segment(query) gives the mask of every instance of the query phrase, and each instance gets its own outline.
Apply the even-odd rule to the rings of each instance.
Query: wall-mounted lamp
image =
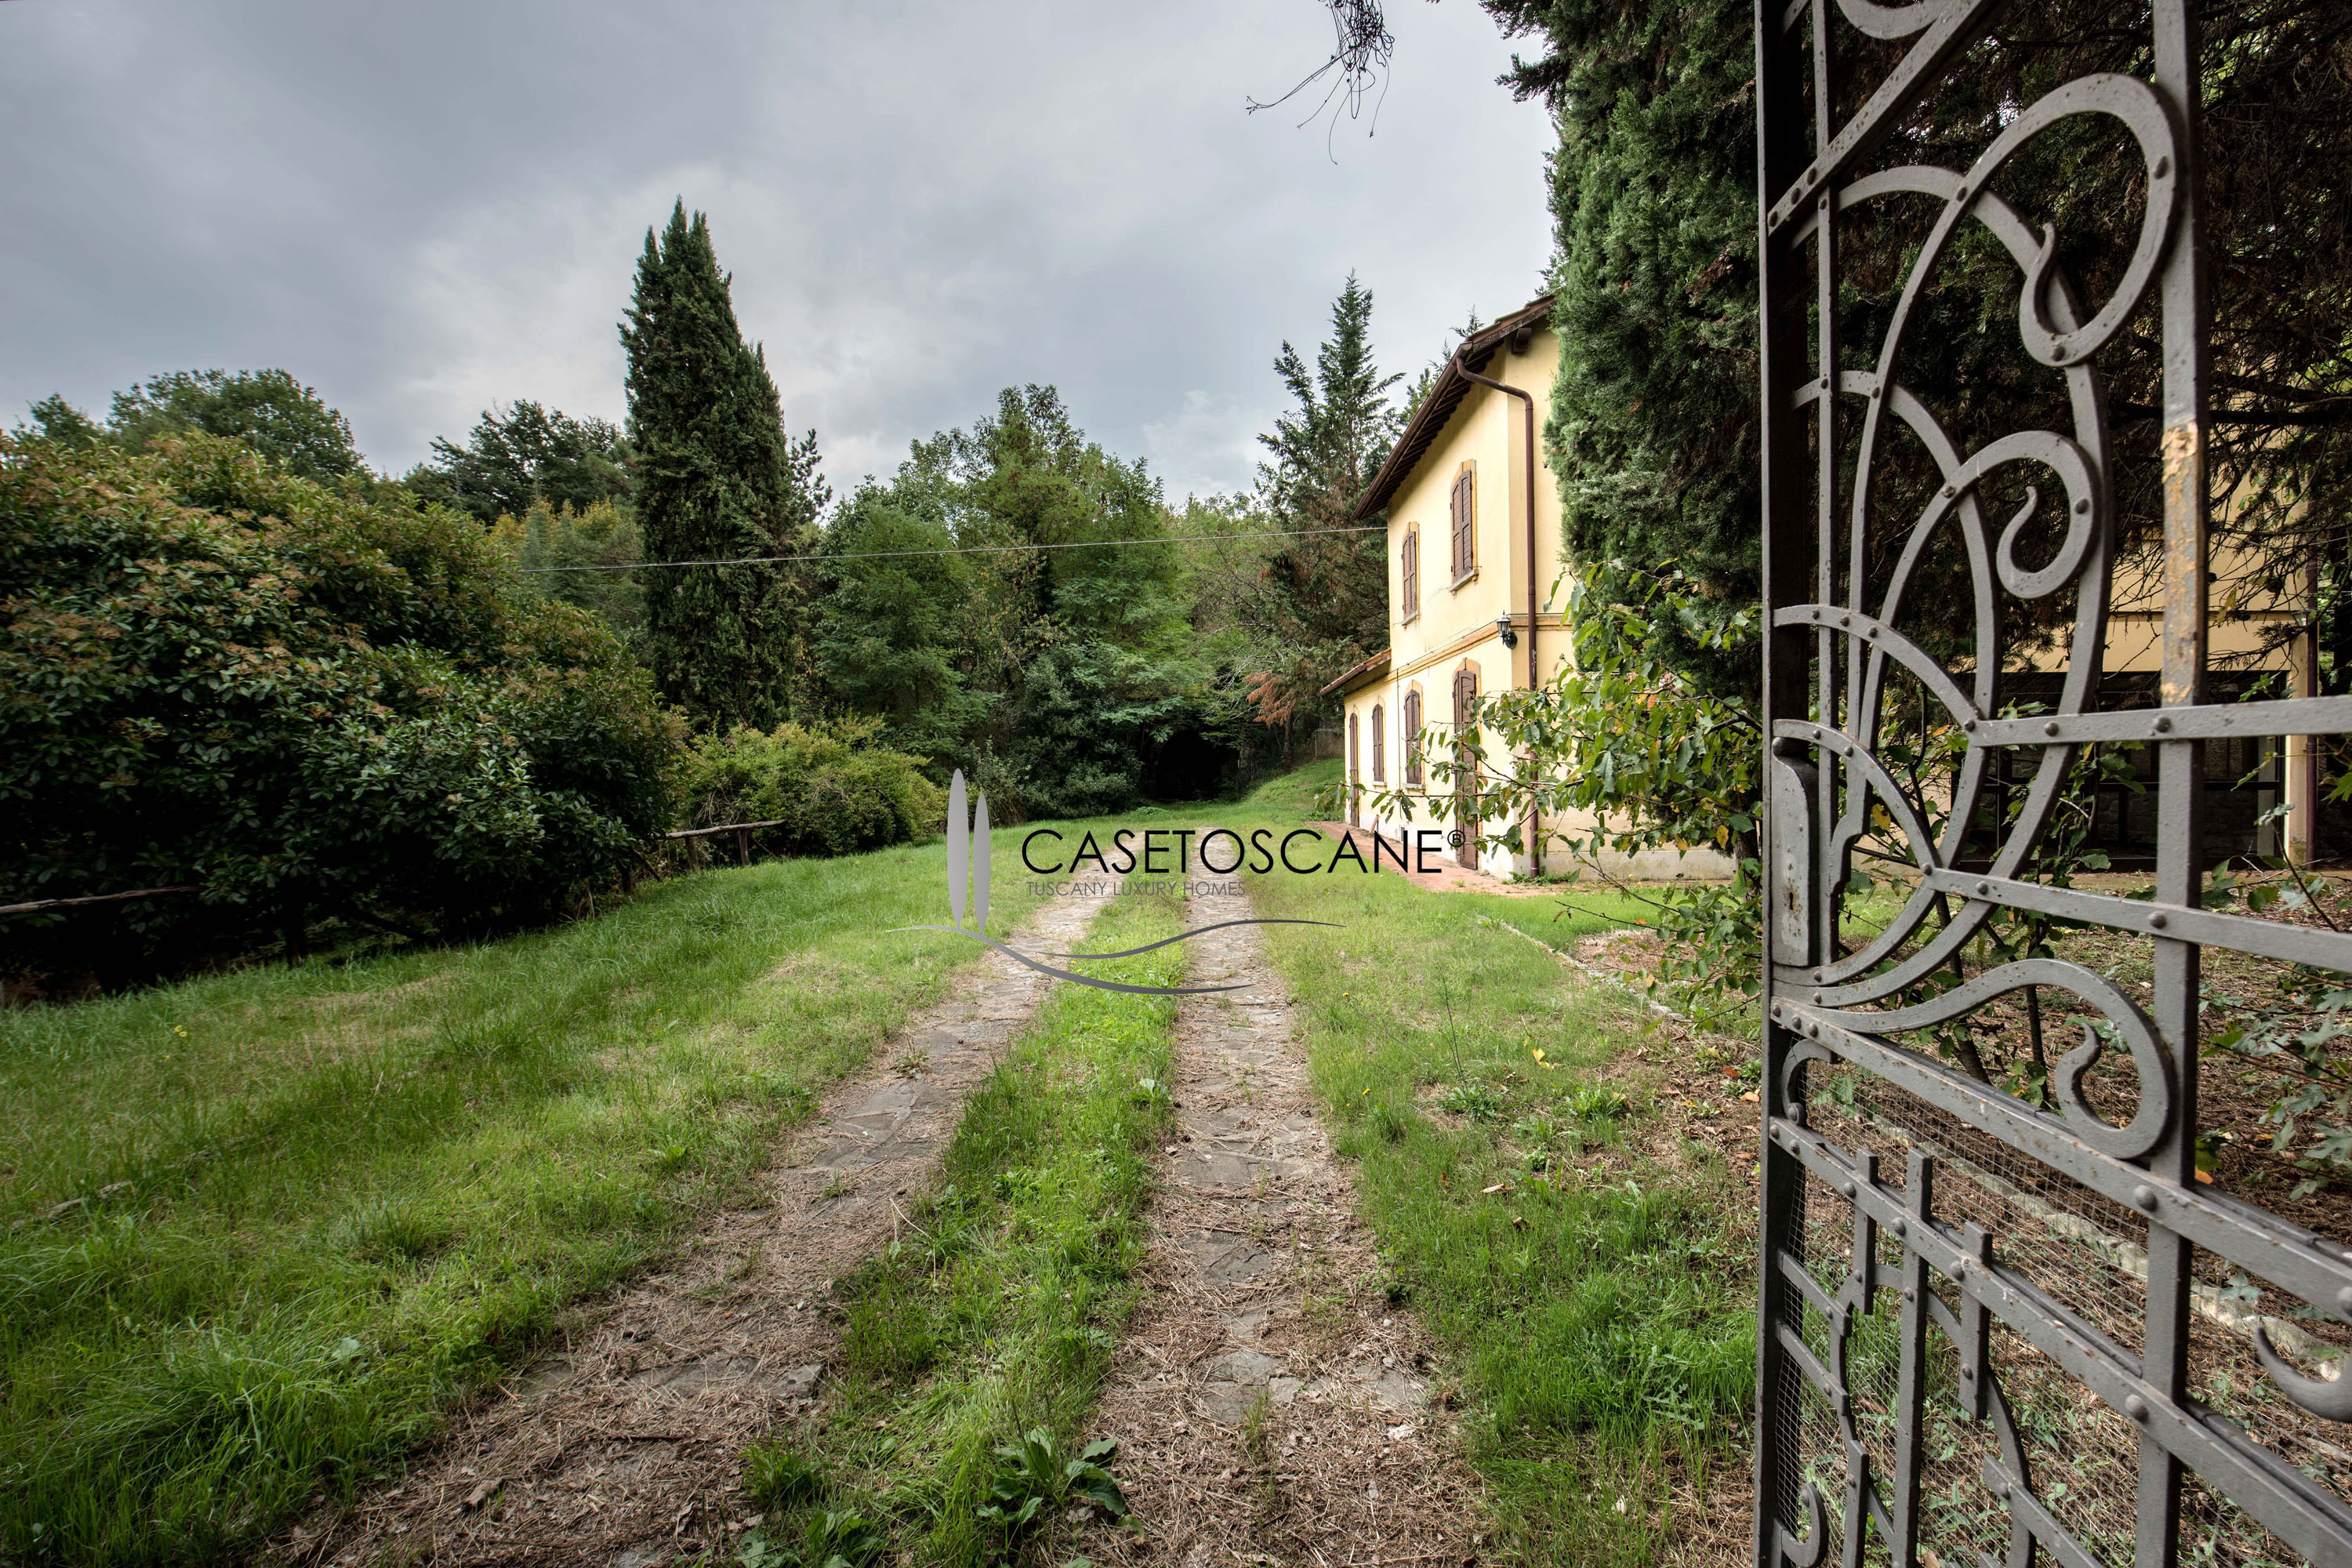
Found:
[[[1510,616],[1507,614],[1497,617],[1496,623],[1502,644],[1507,649],[1516,647],[1518,640]]]

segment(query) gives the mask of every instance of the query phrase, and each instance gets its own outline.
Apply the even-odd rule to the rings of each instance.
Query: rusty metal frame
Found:
[[[2208,943],[2352,973],[2352,937],[2201,910],[2200,752],[2209,737],[2352,732],[2352,698],[2202,707],[2206,658],[2205,308],[2194,0],[2152,0],[2150,75],[2084,77],[2018,110],[1969,169],[1874,167],[1874,154],[2003,13],[2002,0],[1760,0],[1757,7],[1767,772],[1761,1254],[1753,1558],[1759,1568],[1814,1568],[1836,1534],[1844,1564],[1919,1563],[1920,1414],[1929,1332],[1950,1342],[1962,1408],[2000,1441],[1978,1479],[2007,1514],[2009,1568],[2099,1562],[2044,1503],[1986,1347],[1998,1326],[2127,1420],[2139,1449],[2132,1551],[2138,1568],[2176,1562],[2188,1471],[2312,1563],[2352,1564],[2352,1508],[2200,1402],[2188,1383],[2191,1259],[2202,1248],[2332,1317],[2352,1317],[2352,1250],[2195,1181],[2200,947]],[[2147,1220],[2147,1317],[2137,1353],[2001,1260],[2000,1237],[1935,1217],[1936,1155],[1913,1145],[1898,1185],[1866,1148],[1838,1148],[1806,1122],[1806,1069],[1833,1065],[1886,1085]],[[2063,380],[2074,428],[2020,431],[1964,454],[1894,372],[1911,306],[1962,224],[1985,227],[2018,262],[2020,351]],[[2096,712],[2115,505],[2098,354],[2124,325],[2145,318],[2161,331],[2164,601],[2158,709]],[[1987,187],[2020,147],[2062,120],[2087,114],[2119,122],[2145,159],[2144,204],[2124,281],[2094,311],[2053,263],[2056,243]],[[2094,1043],[2056,1064],[2053,1110],[2039,1110],[1886,1037],[1947,1021],[2026,985],[2069,994],[2135,1061],[2138,1101],[2127,1124],[2103,1120],[2079,1090],[2103,1047]],[[2081,746],[2102,740],[2153,742],[2159,761],[2158,864],[2153,902],[2041,885],[2028,859]],[[2144,1010],[2095,973],[2054,959],[2011,963],[1921,1005],[1900,1000],[2005,904],[2143,935],[2154,950],[2154,1005]],[[1839,213],[1891,197],[1941,204],[1883,343],[1838,342]],[[1931,839],[1914,804],[1874,755],[1882,680],[1898,664],[1937,698],[1967,739],[1946,829]],[[2073,592],[2074,662],[2051,716],[2000,718],[1998,586],[2020,600]],[[1937,531],[1966,544],[1977,597],[1978,648],[1966,673],[1948,673],[1896,626],[1918,551]],[[1931,453],[1944,474],[1880,603],[1865,605],[1863,550],[1874,460],[1898,426]],[[1909,839],[1923,881],[1888,931],[1851,953],[1837,939],[1838,891],[1871,812],[1880,807]],[[1844,1347],[1881,1291],[1900,1297],[1892,1470],[1856,1433]],[[2019,520],[1992,536],[1977,488],[1993,470],[2021,463],[2064,488],[2064,531],[2038,569],[2017,563]],[[1995,752],[2007,747],[2026,770],[2016,825],[1981,872],[1955,865]],[[1843,1489],[1833,1510],[1817,1484],[1801,1480],[1784,1415],[1811,1385],[1843,1431]],[[1851,1209],[1853,1270],[1833,1290],[1805,1266],[1808,1180]],[[1902,46],[1899,60],[1851,118],[1835,112],[1832,51],[1842,33]],[[2284,1397],[2326,1420],[2352,1420],[2352,1374],[2326,1382],[2300,1373],[2256,1328],[2254,1352]],[[1835,408],[1854,410],[1861,433],[1843,451]],[[1808,1313],[1831,1347],[1826,1360],[1807,1343]]]

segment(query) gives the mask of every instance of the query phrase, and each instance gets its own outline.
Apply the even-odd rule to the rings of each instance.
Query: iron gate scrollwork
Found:
[[[1969,167],[1887,166],[1881,157],[2005,14],[1998,0],[1761,0],[1758,13],[1767,671],[1766,979],[1755,1558],[1758,1563],[2170,1563],[2187,1555],[2352,1564],[2352,1510],[2338,1484],[2205,1397],[2235,1377],[2306,1428],[2352,1418],[2342,1325],[2352,1314],[2352,1251],[2197,1181],[2200,952],[2209,945],[2352,973],[2352,935],[2201,908],[2200,750],[2208,738],[2352,731],[2352,698],[2206,703],[2207,499],[2196,14],[2185,0],[2153,0],[2145,76],[2090,75],[2002,113]],[[2065,428],[2010,430],[1965,451],[1897,372],[1920,300],[1963,237],[2006,250],[2017,276],[2016,348],[2061,390]],[[2103,711],[2100,687],[2116,542],[2117,477],[2100,362],[2126,327],[2160,333],[2162,543],[2158,705]],[[2126,740],[2154,750],[2159,822],[2153,899],[2053,885],[2035,876],[2033,851],[2083,746]],[[2062,237],[2005,199],[1999,178],[2038,137],[2089,118],[2135,160],[2111,289],[2085,300],[2058,265]],[[2080,1017],[2082,1044],[2053,1060],[2038,1107],[1894,1037],[1952,1025],[2029,986]],[[2146,983],[2128,989],[2085,964],[2043,956],[2000,963],[1940,992],[1925,985],[2005,905],[2106,929],[2145,946]],[[1877,342],[1841,343],[1841,228],[1878,203],[1931,204]],[[1940,710],[1966,743],[1937,803],[1882,756],[1886,695],[1898,681]],[[2004,609],[2052,605],[2068,662],[2044,712],[2003,713]],[[1885,928],[1844,942],[1842,891],[1865,832],[1906,843],[1918,877]],[[1935,552],[1972,596],[1973,649],[1942,659],[1906,629]],[[1929,477],[1886,565],[1864,562],[1881,468],[1899,441]],[[2225,1310],[2200,1257],[2304,1309],[2308,1332],[2278,1315]],[[1885,65],[1850,115],[1839,112],[1834,51],[1855,47]],[[1990,847],[1968,854],[1990,778],[2025,777]],[[1992,509],[2023,475],[2025,503],[2004,521]]]

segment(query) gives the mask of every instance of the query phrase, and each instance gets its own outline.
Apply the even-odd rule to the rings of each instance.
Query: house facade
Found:
[[[1432,752],[1459,733],[1483,695],[1549,683],[1570,660],[1559,494],[1541,448],[1541,432],[1559,352],[1546,295],[1465,340],[1423,401],[1358,509],[1360,521],[1387,510],[1389,646],[1325,689],[1344,697],[1343,755],[1351,823],[1393,837],[1410,829],[1454,826],[1409,798],[1404,810],[1380,810],[1376,797],[1399,791],[1422,797],[1442,786],[1413,765],[1416,737]],[[1451,853],[1462,863],[1508,879],[1545,868],[1542,834],[1522,822],[1513,829],[1514,846],[1480,848],[1468,836]],[[1728,876],[1729,863],[1711,851],[1606,858],[1614,874],[1651,879]],[[1535,826],[1538,829],[1576,831],[1588,825],[1566,819]],[[1502,757],[1499,737],[1485,735],[1487,757]],[[1556,842],[1548,852],[1555,871],[1564,869]],[[1505,825],[1488,822],[1486,835],[1500,835]]]
[[[1343,752],[1350,823],[1394,838],[1413,828],[1453,828],[1423,801],[1441,784],[1414,767],[1413,754],[1444,749],[1486,694],[1550,682],[1570,660],[1559,493],[1540,444],[1559,352],[1545,296],[1467,339],[1425,396],[1357,510],[1360,521],[1387,510],[1388,647],[1324,689],[1344,698]],[[2203,784],[2206,849],[2215,861],[2284,855],[2300,862],[2352,856],[2352,808],[2324,799],[2316,752],[2305,738],[2248,736],[2208,743]],[[2256,563],[2222,552],[2216,559],[2210,644],[2214,698],[2221,700],[2264,683],[2270,695],[2312,695],[2319,689],[2310,581],[2256,581]],[[2127,568],[2119,573],[2103,653],[2102,709],[2131,708],[2154,703],[2161,599]],[[2158,796],[2152,756],[2137,774],[2099,787],[2091,841],[2118,868],[2136,868],[2152,855]],[[1451,851],[1461,863],[1506,879],[1565,868],[1556,835],[1588,833],[1589,818],[1512,824],[1509,846],[1460,845]],[[1609,874],[1643,880],[1729,877],[1730,860],[1709,848],[1600,858]],[[2003,678],[2004,704],[2054,700],[2068,653],[2061,646]],[[1998,837],[2012,781],[1996,772],[1980,808],[1985,844]],[[1483,736],[1490,763],[1504,756],[1499,736]],[[1962,849],[1962,866],[1987,852],[1973,843]],[[1404,806],[1382,808],[1378,797],[1402,793]]]

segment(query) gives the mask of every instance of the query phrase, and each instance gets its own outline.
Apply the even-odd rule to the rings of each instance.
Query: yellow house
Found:
[[[1558,585],[1563,563],[1559,494],[1539,441],[1559,353],[1547,295],[1465,340],[1424,398],[1359,506],[1360,520],[1387,510],[1389,646],[1324,689],[1344,696],[1343,751],[1351,822],[1395,839],[1412,829],[1453,827],[1409,798],[1433,786],[1412,768],[1416,737],[1426,752],[1443,748],[1482,694],[1550,681],[1571,655]],[[2207,850],[2215,858],[2286,853],[2299,861],[2352,850],[2352,837],[2319,802],[2313,749],[2302,739],[2247,738],[2207,748]],[[2308,583],[2252,583],[2248,563],[2217,560],[2211,644],[2216,700],[2226,700],[2259,671],[2284,671],[2294,696],[2315,690]],[[2158,615],[2153,588],[2119,571],[2103,657],[2102,708],[2131,707],[2152,700]],[[2147,784],[2103,788],[2093,838],[2120,867],[2137,864],[2152,834],[2155,793]],[[1647,879],[1728,877],[1726,857],[1702,849],[1601,858],[1611,874]],[[1462,863],[1507,879],[1546,868],[1530,850],[1528,824],[1517,824],[1517,845],[1482,848],[1466,840],[1451,852]],[[2007,699],[2024,703],[2055,695],[2055,675],[2028,668],[2005,679]],[[1550,832],[1581,833],[1591,824],[1566,818],[1539,825]],[[2284,825],[2260,821],[2280,801],[2295,808]],[[1381,810],[1377,797],[1402,791],[1407,809]],[[1502,757],[1498,736],[1484,735],[1488,759]],[[2063,666],[2063,649],[2035,664]]]
[[[1376,795],[1428,787],[1412,763],[1416,736],[1429,748],[1450,735],[1485,693],[1549,683],[1562,668],[1570,652],[1561,614],[1562,543],[1559,491],[1542,453],[1540,434],[1559,352],[1545,295],[1465,340],[1423,401],[1358,508],[1359,520],[1388,510],[1388,647],[1339,677],[1324,693],[1343,693],[1350,822],[1393,837],[1412,828],[1447,827],[1425,808],[1381,813]],[[1727,876],[1730,865],[1712,852],[1666,852],[1605,860],[1613,873],[1648,878]],[[1467,837],[1452,853],[1461,863],[1508,879],[1539,868],[1522,823],[1517,847],[1481,849]],[[1502,754],[1491,731],[1485,738],[1490,759]],[[1580,826],[1547,821],[1547,829]]]
[[[2314,738],[2243,735],[2205,743],[2203,834],[2206,852],[2216,863],[2234,858],[2283,856],[2299,864],[2341,857],[2349,847],[2341,807],[2324,800]],[[2310,576],[2263,579],[2261,561],[2242,549],[2217,547],[2213,553],[2208,637],[2209,701],[2233,700],[2265,678],[2272,697],[2319,696],[2317,647]],[[2126,563],[2116,572],[2104,647],[2101,709],[2152,705],[2161,657],[2162,592],[2154,572]],[[2153,752],[2133,752],[2140,787],[2109,786],[2100,791],[2093,838],[2119,865],[2152,864],[2158,794]],[[2290,809],[2284,823],[2265,820],[2281,803]],[[2063,668],[2063,649],[2036,663]],[[2232,511],[2240,498],[2226,495],[2217,510]],[[2011,681],[2026,696],[2028,677]]]

